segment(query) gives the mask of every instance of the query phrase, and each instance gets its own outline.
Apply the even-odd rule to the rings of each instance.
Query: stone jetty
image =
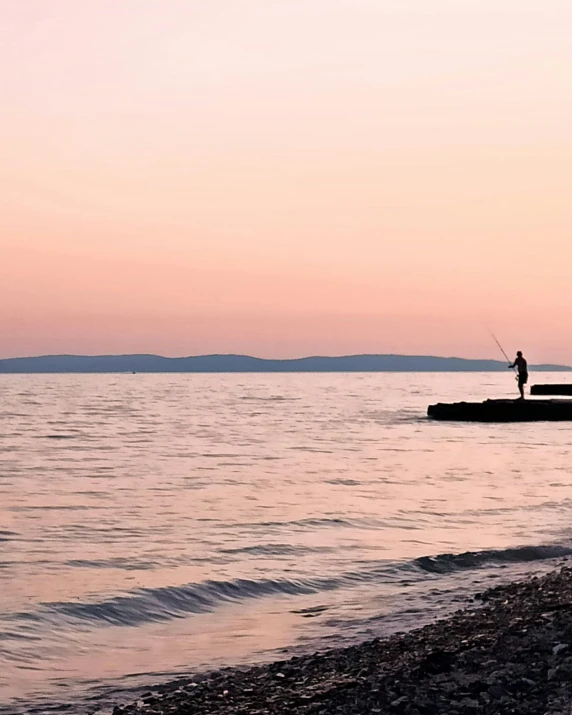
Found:
[[[572,421],[572,400],[521,400],[495,399],[482,402],[437,403],[429,406],[427,414],[430,418],[438,420],[478,422],[520,422],[543,421]]]

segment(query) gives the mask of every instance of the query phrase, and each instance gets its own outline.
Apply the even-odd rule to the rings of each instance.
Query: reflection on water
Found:
[[[479,582],[540,569],[567,555],[572,501],[571,431],[568,424],[482,425],[436,423],[424,419],[429,402],[506,395],[514,386],[505,374],[433,374],[0,376],[0,587],[0,702],[12,713],[24,703],[71,699],[89,684],[109,684],[120,687],[202,667],[275,657],[279,650],[338,643],[406,627],[451,608]]]

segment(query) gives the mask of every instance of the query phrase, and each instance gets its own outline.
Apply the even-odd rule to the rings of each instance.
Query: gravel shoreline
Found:
[[[384,713],[399,715],[460,715],[480,713],[557,714],[572,715],[572,568],[565,567],[542,577],[496,587],[474,597],[479,607],[458,611],[450,617],[406,634],[247,669],[229,669],[208,674],[196,680],[178,681],[147,693],[135,704],[115,707],[113,715],[294,715],[334,715]]]

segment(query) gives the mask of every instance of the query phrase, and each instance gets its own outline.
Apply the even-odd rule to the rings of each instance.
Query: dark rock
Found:
[[[499,699],[507,695],[507,691],[502,687],[498,685],[493,685],[487,690],[490,696],[495,699]]]
[[[420,673],[433,674],[447,673],[451,671],[455,658],[452,654],[441,650],[436,650],[429,653],[421,662],[418,667]]]
[[[548,670],[548,674],[547,675],[548,681],[552,681],[553,680],[557,677],[559,668],[552,668]]]

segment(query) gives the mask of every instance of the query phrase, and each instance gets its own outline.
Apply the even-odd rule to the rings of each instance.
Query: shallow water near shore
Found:
[[[468,593],[550,568],[572,552],[572,501],[571,424],[563,423],[496,425],[431,422],[425,416],[429,402],[511,396],[516,390],[509,374],[378,374],[118,375],[0,376],[0,712],[18,713],[74,702],[73,712],[93,712],[130,690],[203,669],[265,660],[408,629],[465,604]],[[562,374],[543,374],[542,382],[561,382]]]

